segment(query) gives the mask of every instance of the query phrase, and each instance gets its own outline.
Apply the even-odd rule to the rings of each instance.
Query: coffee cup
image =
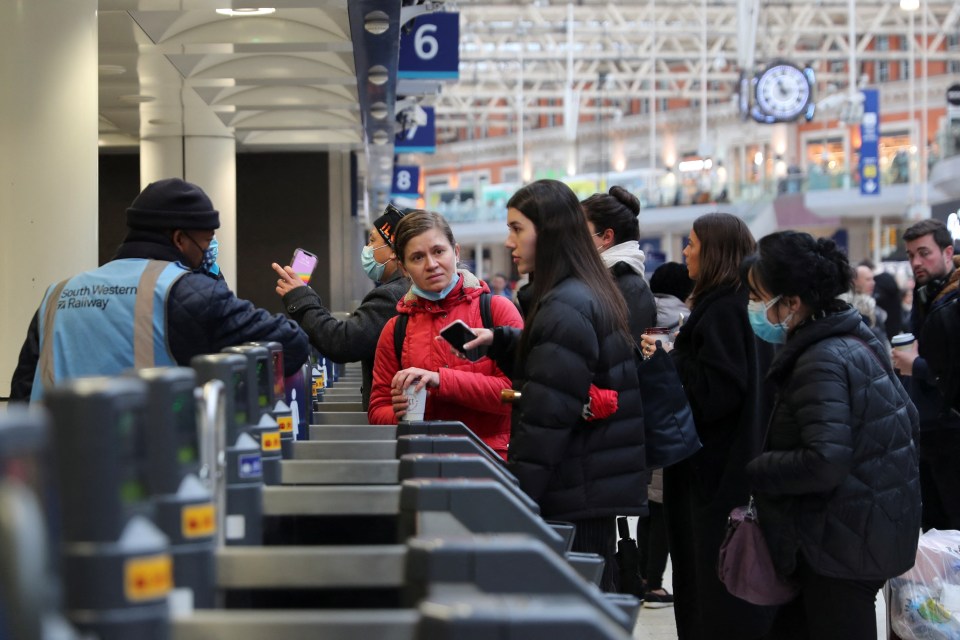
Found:
[[[416,383],[405,387],[404,394],[407,398],[408,402],[407,408],[403,419],[406,421],[422,421],[424,418],[426,395],[426,387],[416,392]]]
[[[890,341],[893,348],[900,350],[909,350],[915,341],[915,336],[911,333],[901,333],[892,337]]]

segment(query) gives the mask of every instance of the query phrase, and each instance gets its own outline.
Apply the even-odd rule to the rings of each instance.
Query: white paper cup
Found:
[[[915,336],[911,333],[901,333],[892,337],[890,341],[893,348],[900,350],[910,350],[915,340]]]
[[[403,391],[408,400],[408,404],[404,418],[405,421],[422,421],[424,418],[426,395],[426,386],[418,392],[415,389],[417,384],[411,384]]]

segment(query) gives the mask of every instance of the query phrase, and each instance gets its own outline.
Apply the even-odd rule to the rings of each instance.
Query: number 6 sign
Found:
[[[400,43],[398,79],[457,79],[459,63],[459,13],[432,13],[421,15],[414,19],[412,30],[402,33]]]

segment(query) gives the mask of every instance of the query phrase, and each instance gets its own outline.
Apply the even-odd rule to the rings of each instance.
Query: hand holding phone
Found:
[[[464,344],[477,338],[477,334],[472,331],[462,320],[455,320],[440,330],[440,336],[470,361],[476,361],[485,356],[487,351],[487,347],[480,347],[468,350],[464,348]]]
[[[290,265],[297,276],[304,284],[309,284],[310,279],[318,261],[318,256],[298,247],[294,252]]]

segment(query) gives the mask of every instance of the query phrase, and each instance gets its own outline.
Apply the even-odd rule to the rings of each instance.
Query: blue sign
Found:
[[[238,457],[238,474],[240,478],[254,478],[262,476],[262,466],[261,457],[259,453],[253,454],[243,454]]]
[[[879,120],[879,95],[876,89],[862,89],[864,100],[863,105],[864,109],[861,121],[861,142],[859,166],[860,180],[860,191],[862,195],[879,195],[880,189],[879,156],[878,158],[880,133]]]
[[[436,129],[435,112],[433,107],[417,107],[413,111],[414,115],[400,120],[395,140],[395,153],[434,153],[436,148]]]
[[[457,79],[459,74],[459,13],[433,13],[419,16],[413,20],[413,28],[408,32],[402,33],[400,43],[398,79]]]
[[[391,197],[400,198],[419,198],[419,187],[420,167],[409,165],[394,165],[393,178],[391,186]]]

